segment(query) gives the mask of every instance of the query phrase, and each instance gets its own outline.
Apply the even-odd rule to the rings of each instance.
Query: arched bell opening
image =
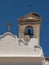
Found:
[[[32,38],[33,38],[34,33],[33,28],[32,26],[28,26],[25,28],[24,35],[29,35],[31,39]]]

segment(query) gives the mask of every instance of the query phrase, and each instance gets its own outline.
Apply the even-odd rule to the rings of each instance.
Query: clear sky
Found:
[[[42,21],[40,35],[40,45],[42,46],[44,53],[45,57],[49,57],[49,0],[0,0],[0,34],[3,34],[8,31],[8,28],[7,23],[10,21],[12,24],[11,28],[11,32],[16,35],[18,35],[18,22],[17,18],[18,18],[30,12],[35,12],[39,13],[42,18]],[[32,7],[30,9],[29,6],[31,3]]]

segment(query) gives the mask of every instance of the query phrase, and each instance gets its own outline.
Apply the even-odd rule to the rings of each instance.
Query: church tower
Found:
[[[30,13],[22,17],[18,18],[19,24],[19,33],[18,37],[21,38],[23,38],[25,40],[26,38],[26,41],[29,37],[29,39],[32,38],[38,38],[39,39],[40,30],[41,18],[37,13]]]

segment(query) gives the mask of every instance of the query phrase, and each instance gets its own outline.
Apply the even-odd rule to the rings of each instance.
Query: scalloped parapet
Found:
[[[14,56],[19,57],[43,57],[43,53],[42,48],[39,47],[38,43],[38,39],[34,38],[29,41],[30,42],[25,42],[23,38],[17,38],[17,36],[12,34],[13,33],[7,32],[2,35],[0,35],[0,39],[1,37],[0,42],[0,58],[2,55],[2,57],[6,56],[5,57],[9,56],[7,57],[12,56],[13,56],[16,57]],[[34,41],[34,46],[33,44]],[[36,45],[36,49],[35,47]]]

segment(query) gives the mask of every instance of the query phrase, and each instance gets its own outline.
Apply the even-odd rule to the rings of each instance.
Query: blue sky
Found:
[[[42,21],[40,35],[40,45],[42,46],[44,53],[45,57],[49,57],[49,1],[47,0],[0,0],[0,34],[2,34],[8,31],[8,28],[7,23],[10,21],[12,24],[11,28],[11,32],[16,35],[18,34],[18,22],[17,18],[18,18],[30,12],[35,12],[39,13],[42,18]],[[29,6],[31,3],[32,7],[30,9]]]

